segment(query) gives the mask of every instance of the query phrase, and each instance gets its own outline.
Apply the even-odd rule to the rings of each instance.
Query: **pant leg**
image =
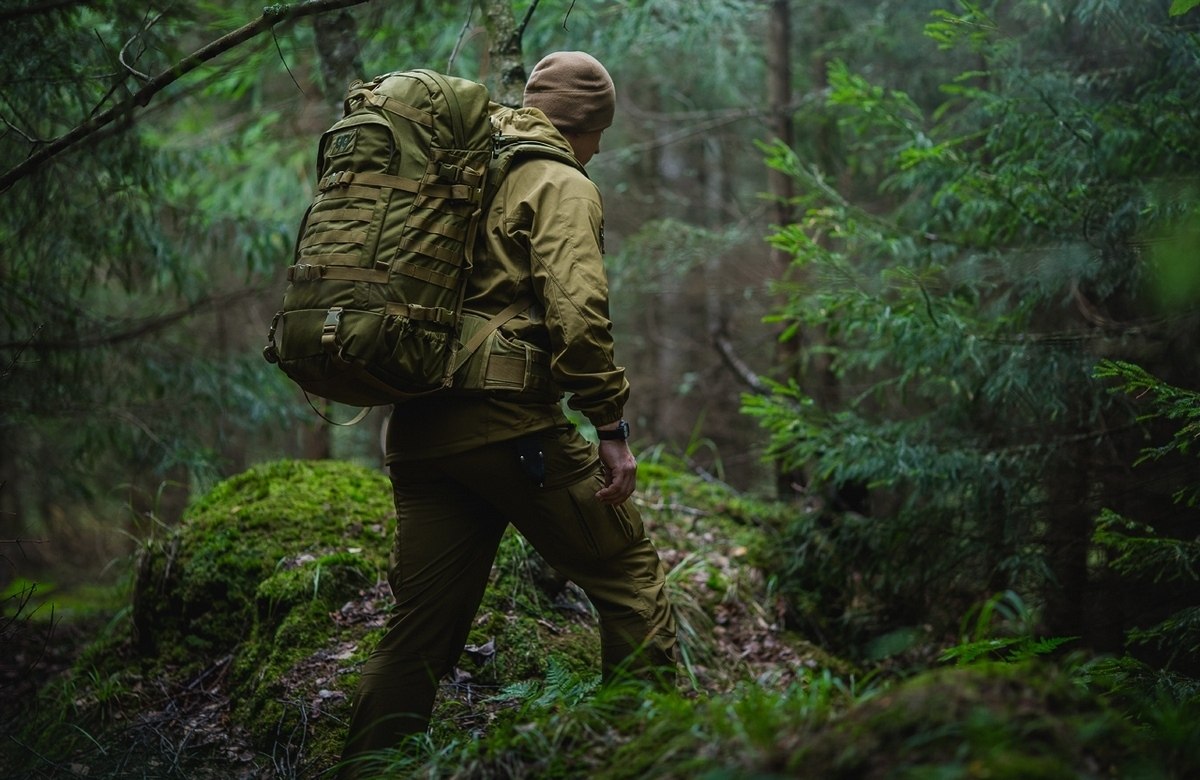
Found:
[[[544,481],[542,487],[522,469],[517,459],[515,442],[498,444],[458,456],[463,473],[478,475],[473,483],[506,520],[512,523],[550,564],[582,589],[598,612],[603,666],[607,677],[622,668],[643,676],[667,676],[673,681],[675,670],[676,623],[665,593],[665,570],[632,502],[615,507],[600,502],[593,497],[604,481],[595,448],[572,428],[546,430],[536,436],[544,457]]]
[[[395,747],[403,736],[426,730],[440,678],[450,671],[462,650],[485,589],[493,561],[506,525],[489,507],[431,462],[400,464],[391,470],[397,521],[388,579],[396,604],[385,634],[365,665],[355,697],[344,761],[367,752]],[[343,776],[352,776],[352,768]]]

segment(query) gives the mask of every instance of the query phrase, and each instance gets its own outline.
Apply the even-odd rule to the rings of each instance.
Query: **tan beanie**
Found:
[[[612,124],[615,108],[615,88],[610,75],[601,63],[589,54],[576,51],[550,53],[535,65],[524,90],[523,106],[539,108],[561,132],[585,133],[605,129]]]

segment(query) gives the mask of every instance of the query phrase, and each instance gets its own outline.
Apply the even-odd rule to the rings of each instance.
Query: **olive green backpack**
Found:
[[[517,354],[486,354],[499,340],[497,329],[530,306],[532,301],[497,302],[501,308],[486,319],[461,311],[467,278],[474,263],[477,231],[486,203],[510,165],[521,154],[552,156],[583,170],[570,154],[539,143],[497,137],[489,117],[489,92],[480,84],[423,69],[390,73],[350,86],[343,117],[323,134],[318,145],[316,193],[301,222],[282,306],[270,325],[264,355],[309,394],[356,406],[391,404],[450,388],[460,391],[551,392],[547,358],[523,346]]]

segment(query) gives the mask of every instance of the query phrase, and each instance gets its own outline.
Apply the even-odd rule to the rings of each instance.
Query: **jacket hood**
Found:
[[[515,109],[492,103],[490,118],[495,131],[506,137],[539,141],[553,146],[574,155],[573,148],[563,135],[559,132],[542,111],[536,108],[523,108]]]

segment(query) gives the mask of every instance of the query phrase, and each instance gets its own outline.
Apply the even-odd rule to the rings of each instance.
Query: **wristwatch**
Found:
[[[618,422],[616,429],[606,430],[597,429],[597,435],[600,440],[627,440],[630,435],[630,428],[628,423],[623,419]]]

